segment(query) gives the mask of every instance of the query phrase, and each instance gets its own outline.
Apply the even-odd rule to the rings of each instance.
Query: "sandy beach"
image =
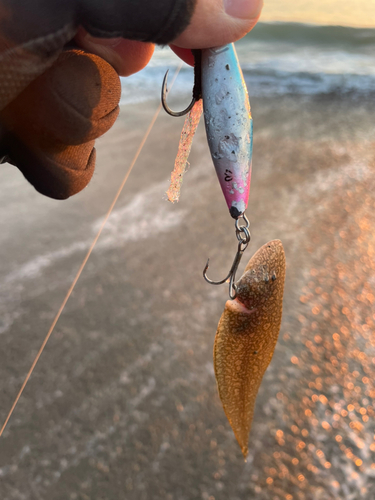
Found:
[[[218,398],[212,363],[212,348],[217,324],[227,298],[227,287],[211,287],[202,279],[202,269],[210,256],[210,276],[221,278],[231,265],[236,248],[234,230],[211,163],[202,122],[197,132],[179,204],[172,205],[164,200],[183,122],[161,113],[105,229],[0,442],[0,499],[5,500],[244,500],[344,500],[374,497],[375,340],[375,284],[374,199],[375,177],[375,101],[348,95],[327,94],[308,97],[294,95],[253,99],[254,135],[253,173],[248,214],[251,221],[252,240],[240,270],[261,245],[272,239],[281,239],[287,255],[287,275],[282,326],[276,351],[260,390],[250,440],[248,460],[245,464]],[[0,254],[0,416],[3,421],[142,138],[158,102],[124,106],[115,127],[97,142],[97,172],[88,188],[70,200],[59,202],[42,197],[28,185],[17,170],[7,165],[0,168],[1,239]]]

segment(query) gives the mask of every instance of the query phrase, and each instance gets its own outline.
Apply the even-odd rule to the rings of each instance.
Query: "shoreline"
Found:
[[[236,245],[234,230],[208,154],[203,122],[199,126],[178,205],[163,201],[183,122],[161,113],[104,233],[5,432],[0,449],[0,498],[96,498],[138,500],[169,500],[257,498],[261,500],[292,495],[304,500],[346,498],[365,487],[368,498],[375,496],[371,465],[373,379],[375,375],[371,357],[375,355],[370,336],[375,330],[370,294],[375,295],[374,264],[375,103],[328,97],[310,99],[278,96],[252,99],[254,130],[253,174],[248,215],[251,221],[252,241],[238,274],[256,249],[270,239],[282,239],[288,260],[282,329],[274,357],[260,389],[250,441],[249,461],[246,465],[220,405],[212,365],[212,346],[217,323],[227,298],[227,287],[210,287],[200,276],[208,256],[212,261],[212,272],[221,277],[230,265]],[[97,142],[98,161],[94,178],[82,193],[63,203],[49,200],[36,193],[16,169],[3,165],[1,172],[2,221],[0,312],[4,327],[0,352],[0,414],[3,418],[45,334],[77,267],[135,152],[157,106],[158,102],[124,107],[114,128]],[[28,265],[31,271],[4,285],[4,278]],[[342,402],[353,405],[353,416],[341,416]],[[363,421],[359,408],[365,408],[370,420]],[[348,425],[355,420],[363,427],[354,430]],[[339,334],[341,348],[332,336]],[[343,449],[352,449],[352,459]],[[315,452],[324,452],[324,462]],[[347,388],[352,383],[360,392]]]

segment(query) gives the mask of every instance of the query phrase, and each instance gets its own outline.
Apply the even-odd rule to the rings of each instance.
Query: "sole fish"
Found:
[[[280,240],[273,240],[260,248],[250,260],[243,275],[237,283],[237,296],[235,300],[228,300],[218,326],[214,347],[214,368],[220,397],[227,417],[245,458],[248,453],[248,442],[253,416],[256,397],[264,374],[272,358],[278,337],[282,318],[282,305],[285,277],[285,253]]]

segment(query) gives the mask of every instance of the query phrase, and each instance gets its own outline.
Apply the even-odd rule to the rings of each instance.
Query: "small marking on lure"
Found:
[[[225,172],[225,176],[224,178],[226,182],[231,182],[233,179],[232,172],[228,169],[226,169]]]

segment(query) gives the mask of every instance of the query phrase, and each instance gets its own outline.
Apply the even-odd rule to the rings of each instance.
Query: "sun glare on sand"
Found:
[[[296,22],[330,25],[338,25],[358,27],[375,27],[375,0],[281,0],[265,0],[263,11],[261,17],[261,21],[273,21]]]

